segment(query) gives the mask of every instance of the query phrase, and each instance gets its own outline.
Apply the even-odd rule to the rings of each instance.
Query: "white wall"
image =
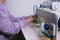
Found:
[[[37,5],[36,4],[38,5],[43,2],[47,0],[6,0],[5,5],[6,5],[8,10],[10,11],[13,16],[18,17],[31,15],[33,14],[33,5]]]

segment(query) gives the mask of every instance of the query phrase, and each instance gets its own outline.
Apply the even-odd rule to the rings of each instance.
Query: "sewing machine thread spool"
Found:
[[[47,30],[49,29],[49,26],[46,22],[44,25],[44,29]]]

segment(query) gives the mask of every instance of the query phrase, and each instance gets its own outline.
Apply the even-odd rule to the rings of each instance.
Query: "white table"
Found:
[[[28,25],[26,26],[22,29],[24,35],[26,39],[27,40],[39,40],[39,39],[38,35],[34,32],[34,30]]]

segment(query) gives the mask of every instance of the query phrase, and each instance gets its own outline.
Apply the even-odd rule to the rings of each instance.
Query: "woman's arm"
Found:
[[[30,16],[25,18],[26,17],[24,17],[16,22],[11,21],[8,15],[1,10],[0,11],[0,30],[6,33],[11,34],[17,34],[23,26],[32,21],[33,19],[34,18]]]
[[[12,21],[11,19],[12,19],[15,20],[15,18],[13,19],[13,17],[10,18],[8,14],[9,14],[6,8],[5,9],[5,5],[2,3],[0,3],[0,31],[2,31],[9,34],[13,34],[13,35],[18,33],[20,31],[21,27],[22,27],[27,24],[27,23],[33,21],[29,19],[33,19],[31,18],[26,18],[20,19],[16,21]],[[28,21],[29,20],[31,21]]]
[[[31,15],[32,16],[26,16],[28,17],[25,16],[16,18],[8,12],[9,13],[9,17],[12,22],[19,22],[21,25],[21,27],[24,27],[24,25],[28,24],[28,23],[33,21],[34,19],[35,18]]]
[[[9,14],[5,8],[3,4],[0,4],[0,31],[2,31],[9,34],[17,34],[20,31],[20,29],[23,24],[24,23],[24,25],[26,24],[25,19],[24,20],[20,20],[16,22],[14,21],[14,22],[10,20],[8,13]],[[21,21],[20,23],[19,21]],[[14,20],[15,20],[15,19]],[[23,23],[22,22],[23,22]],[[25,22],[25,23],[24,23]]]

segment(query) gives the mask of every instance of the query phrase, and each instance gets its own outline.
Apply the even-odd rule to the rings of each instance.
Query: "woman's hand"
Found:
[[[28,16],[26,20],[27,22],[28,23],[33,21],[34,19],[34,17],[32,16]]]

